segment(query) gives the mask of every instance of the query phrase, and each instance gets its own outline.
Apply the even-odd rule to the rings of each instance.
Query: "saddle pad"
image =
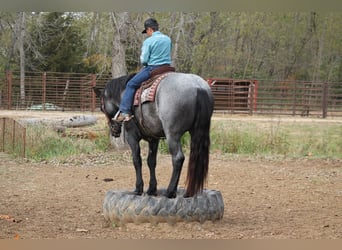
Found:
[[[149,102],[154,102],[157,88],[162,79],[163,79],[170,73],[165,73],[157,76],[142,83],[141,87],[136,91],[134,98],[134,106],[137,106],[146,102],[151,101]]]

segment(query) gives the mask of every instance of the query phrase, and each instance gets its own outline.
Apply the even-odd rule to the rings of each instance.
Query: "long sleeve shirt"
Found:
[[[168,36],[163,34],[159,31],[155,31],[154,33],[143,42],[141,55],[140,58],[141,64],[146,65],[144,66],[151,65],[156,65],[171,64],[171,55],[172,45],[171,40]]]

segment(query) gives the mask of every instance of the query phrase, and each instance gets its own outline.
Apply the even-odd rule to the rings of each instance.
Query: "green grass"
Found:
[[[317,125],[308,124],[306,125],[300,125],[296,126],[296,130],[294,133],[293,129],[288,132],[291,138],[291,143],[290,154],[296,156],[313,156],[323,158],[342,158],[342,125],[323,124]]]
[[[322,158],[342,158],[342,128],[341,124],[323,123],[302,123],[275,121],[260,122],[250,121],[233,121],[226,120],[222,121],[212,121],[211,138],[212,150],[228,153],[255,155],[280,155],[290,157],[299,157],[310,156]]]
[[[48,160],[52,158],[60,158],[67,157],[71,155],[86,153],[91,153],[103,151],[107,150],[109,146],[108,135],[105,133],[98,133],[97,136],[94,140],[84,139],[72,137],[62,137],[52,130],[45,127],[41,127],[33,126],[27,128],[27,136],[26,157],[37,161]]]
[[[288,136],[283,130],[279,128],[278,124],[271,124],[264,127],[258,127],[252,123],[240,122],[214,121],[212,125],[211,134],[211,140],[212,150],[219,151],[226,153],[245,154],[249,154],[253,155],[258,154],[284,154],[288,151],[289,145]]]
[[[215,152],[256,156],[270,156],[268,155],[297,158],[300,157],[333,158],[342,158],[342,125],[333,123],[287,122],[279,120],[265,121],[253,121],[243,120],[239,121],[226,119],[228,120],[213,120],[211,128],[211,153]],[[190,140],[190,136],[187,132],[182,138],[183,149],[185,152],[189,150]],[[166,142],[162,142],[159,148],[161,153],[168,153]]]
[[[293,122],[278,120],[265,120],[261,121],[239,120],[213,120],[211,128],[211,153],[225,153],[255,156],[278,156],[295,158],[302,157],[331,158],[342,158],[342,125],[337,123],[315,122],[317,123],[303,122]],[[27,136],[26,157],[37,161],[48,160],[52,158],[62,158],[72,155],[103,152],[110,148],[108,136],[106,128],[102,128],[101,132],[97,133],[96,139],[92,140],[66,137],[62,137],[50,129],[42,127],[29,127],[27,130]],[[189,132],[182,137],[183,152],[189,153],[190,137]],[[165,140],[161,140],[159,147],[159,153],[168,154],[168,148]],[[146,148],[148,143],[144,143],[141,147]]]

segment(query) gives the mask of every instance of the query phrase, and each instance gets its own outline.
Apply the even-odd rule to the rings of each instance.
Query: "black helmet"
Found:
[[[158,26],[159,26],[157,21],[153,18],[151,18],[147,19],[144,23],[144,27],[146,28],[142,31],[142,33],[146,33],[147,28],[150,28],[148,27],[155,29],[153,30],[158,30]]]

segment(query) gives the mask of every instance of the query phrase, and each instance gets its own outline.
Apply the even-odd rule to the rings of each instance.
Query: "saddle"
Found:
[[[154,102],[157,89],[161,80],[165,78],[170,72],[175,72],[175,68],[167,65],[159,67],[151,72],[151,77],[147,80],[142,83],[140,88],[138,88],[135,94],[134,99],[133,106],[138,106],[146,102]]]

